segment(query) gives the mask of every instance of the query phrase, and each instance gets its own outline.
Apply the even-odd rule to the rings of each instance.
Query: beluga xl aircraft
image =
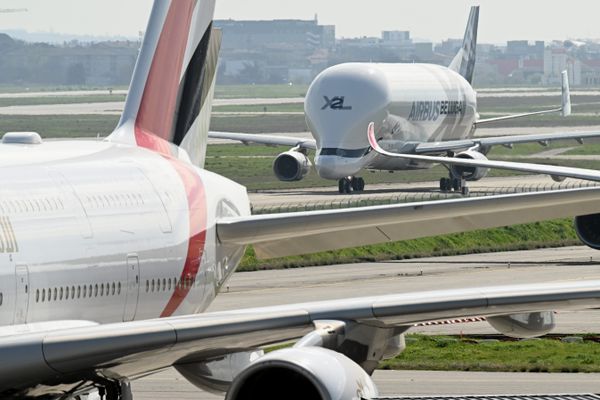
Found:
[[[200,389],[226,394],[228,400],[265,399],[342,400],[377,399],[378,391],[370,376],[381,359],[394,356],[404,349],[403,334],[418,322],[483,315],[501,333],[518,337],[541,336],[554,328],[554,310],[600,308],[600,281],[564,282],[405,293],[204,313],[235,270],[249,244],[259,257],[275,257],[565,217],[575,217],[577,230],[585,244],[599,248],[600,188],[592,188],[334,210],[252,216],[245,187],[203,169],[221,33],[212,29],[215,0],[157,0],[154,5],[122,116],[114,132],[103,141],[43,141],[36,132],[5,133],[0,146],[0,399],[80,399],[91,392],[107,400],[133,399],[129,381],[173,367]],[[519,164],[519,168],[546,168],[545,173],[600,181],[599,171]],[[379,147],[378,122],[365,123],[363,136],[373,151],[390,160],[398,156]],[[263,354],[264,346],[296,340],[294,347]]]
[[[486,119],[479,118],[476,92],[471,85],[475,68],[479,6],[471,9],[462,47],[448,67],[430,64],[374,63],[346,63],[330,67],[317,76],[310,86],[304,104],[306,121],[314,139],[224,132],[210,132],[210,137],[262,144],[292,146],[292,149],[277,156],[273,164],[274,173],[281,181],[295,181],[303,179],[312,167],[307,150],[315,150],[314,165],[320,177],[338,181],[339,193],[361,192],[365,187],[365,181],[359,175],[366,170],[405,171],[429,168],[434,164],[422,159],[389,158],[372,151],[365,134],[366,127],[370,121],[375,121],[381,147],[392,152],[413,155],[443,156],[450,158],[485,161],[491,148],[500,145],[508,147],[520,143],[539,143],[546,145],[549,141],[570,139],[579,141],[600,136],[600,132],[552,133],[478,138],[474,136],[477,127],[505,120],[550,113],[560,113],[565,117],[571,114],[568,75],[565,71],[562,75],[562,98],[560,106],[553,109]],[[451,166],[448,177],[440,178],[440,190],[468,192],[466,182],[480,180],[488,174],[488,168]]]

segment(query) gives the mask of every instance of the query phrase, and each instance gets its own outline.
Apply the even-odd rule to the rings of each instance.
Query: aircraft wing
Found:
[[[222,139],[242,142],[245,144],[251,143],[262,144],[269,146],[279,146],[277,145],[296,147],[313,150],[316,149],[316,141],[313,139],[309,139],[281,136],[261,134],[251,134],[241,133],[225,132],[209,131],[209,138],[216,139]]]
[[[0,363],[0,389],[6,391],[13,390],[16,395],[46,385],[70,382],[90,385],[90,377],[131,379],[172,366],[179,367],[209,360],[216,357],[302,337],[315,329],[315,324],[323,320],[351,322],[380,327],[409,327],[413,324],[432,320],[479,316],[494,316],[543,311],[600,308],[600,280],[578,283],[552,283],[410,293],[279,306],[102,325],[4,337],[0,338],[0,358],[9,362]]]
[[[256,255],[261,258],[279,257],[418,238],[423,237],[519,224],[553,219],[588,215],[600,212],[600,188],[590,188],[444,200],[333,210],[260,215],[223,219],[217,222],[217,233],[221,244],[253,245]]]
[[[465,139],[461,140],[438,142],[421,143],[416,146],[415,151],[416,154],[437,154],[449,151],[465,150],[474,147],[487,148],[500,145],[505,146],[511,146],[516,144],[531,143],[539,143],[544,145],[551,141],[574,140],[581,144],[584,140],[600,138],[600,131],[589,131],[585,132],[561,132],[541,134],[519,135],[492,137]]]
[[[538,164],[503,161],[466,159],[454,157],[442,157],[397,153],[393,153],[383,149],[375,137],[374,127],[374,123],[370,123],[368,130],[368,136],[371,147],[378,153],[387,157],[424,162],[439,163],[446,165],[469,167],[490,168],[537,174],[545,174],[558,177],[572,178],[600,182],[600,171],[587,169]]]

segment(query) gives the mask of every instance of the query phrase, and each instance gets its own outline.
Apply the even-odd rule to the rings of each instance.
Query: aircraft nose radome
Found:
[[[307,93],[305,101],[305,113],[307,122],[317,141],[332,144],[337,142],[338,146],[333,147],[360,148],[365,142],[363,135],[352,136],[347,133],[359,130],[363,133],[370,120],[383,120],[386,114],[385,110],[390,100],[389,86],[386,75],[374,64],[347,63],[329,68],[320,74],[312,83]]]
[[[363,166],[360,158],[358,159],[349,159],[337,156],[316,156],[314,161],[316,170],[321,178],[335,180],[350,176],[354,176],[360,172]]]

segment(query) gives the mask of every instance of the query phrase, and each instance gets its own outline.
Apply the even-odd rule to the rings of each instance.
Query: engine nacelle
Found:
[[[452,166],[451,171],[452,175],[456,177],[462,177],[468,181],[477,181],[485,177],[489,173],[489,168],[474,167],[458,166]],[[469,150],[455,155],[455,158],[486,161],[488,160],[486,156],[480,152]]]
[[[574,223],[576,232],[579,238],[583,243],[591,248],[596,250],[600,250],[600,214],[590,214],[592,215],[579,216],[575,218],[575,223]]]
[[[227,395],[225,400],[281,399],[298,400],[302,399],[321,400],[357,400],[379,396],[377,388],[369,376],[362,368],[345,356],[332,350],[316,347],[303,347],[279,350],[271,353],[256,361],[239,375],[234,381]]]
[[[273,166],[273,170],[277,178],[281,181],[297,181],[301,180],[309,173],[311,165],[312,165],[308,157],[304,153],[292,150],[287,152],[279,154],[274,161]]]
[[[496,330],[505,336],[517,338],[531,338],[545,335],[551,332],[555,327],[555,320],[553,312],[536,312],[529,313],[490,317],[487,318],[488,323]]]

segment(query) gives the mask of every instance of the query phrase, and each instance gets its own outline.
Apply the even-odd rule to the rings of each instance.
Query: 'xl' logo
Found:
[[[344,101],[345,97],[343,96],[337,96],[330,99],[329,97],[325,96],[323,96],[325,101],[325,105],[322,108],[322,110],[329,108],[333,110],[352,110],[352,106],[344,106]]]

